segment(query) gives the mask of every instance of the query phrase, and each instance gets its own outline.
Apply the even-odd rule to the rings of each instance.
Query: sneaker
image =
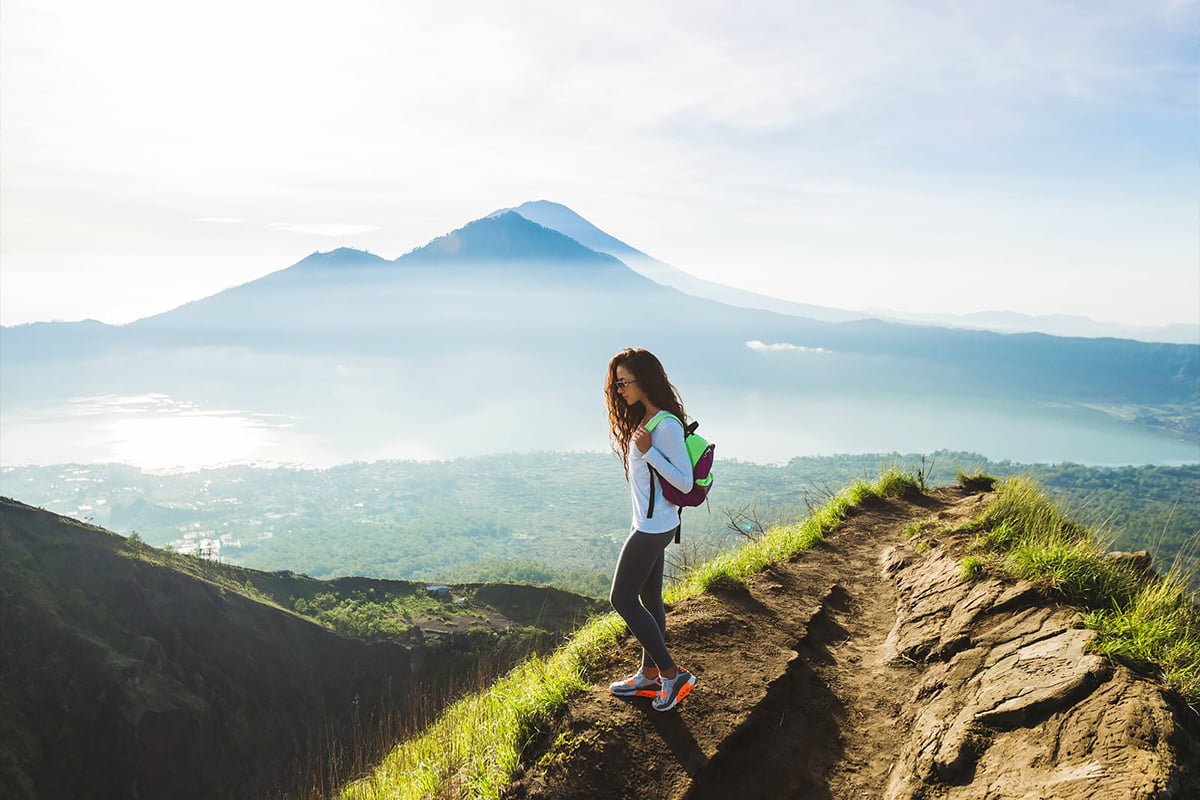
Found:
[[[662,686],[652,704],[654,709],[660,711],[667,711],[673,708],[685,697],[689,694],[696,684],[696,679],[693,674],[682,668],[678,668],[677,675],[673,678],[662,678]]]
[[[661,677],[647,678],[640,669],[637,673],[625,679],[610,683],[610,693],[619,696],[640,696],[653,698],[658,696],[662,683]]]

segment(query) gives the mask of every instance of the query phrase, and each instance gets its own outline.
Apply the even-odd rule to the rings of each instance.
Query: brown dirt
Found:
[[[640,657],[640,645],[627,633],[599,672],[592,690],[578,697],[528,751],[504,799],[527,798],[896,798],[1118,798],[1183,797],[1200,787],[1196,730],[1163,690],[1102,658],[1082,653],[1088,637],[1070,626],[1073,610],[1038,611],[1053,604],[1031,586],[996,582],[964,583],[958,576],[958,560],[942,545],[912,550],[902,530],[909,521],[932,516],[946,526],[975,513],[984,498],[952,487],[908,500],[870,501],[820,546],[754,576],[743,586],[729,586],[668,608],[668,645],[679,663],[697,675],[697,688],[674,712],[655,712],[646,698],[620,699],[608,694],[607,682],[628,673]],[[1122,770],[1136,773],[1135,780],[1121,780]]]

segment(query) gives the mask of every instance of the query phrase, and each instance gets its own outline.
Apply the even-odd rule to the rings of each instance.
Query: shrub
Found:
[[[969,491],[977,493],[992,491],[997,481],[996,477],[985,473],[977,469],[970,473],[965,473],[960,469],[956,469],[956,484]]]

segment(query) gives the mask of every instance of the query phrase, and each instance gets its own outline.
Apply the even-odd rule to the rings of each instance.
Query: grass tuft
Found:
[[[1192,577],[1180,569],[1172,568],[1167,574],[1147,584],[1128,605],[1108,610],[1096,610],[1085,615],[1085,623],[1102,633],[1098,648],[1104,653],[1158,666],[1165,681],[1178,687],[1184,694],[1194,698],[1200,693],[1200,614],[1195,605],[1196,597],[1189,584]]]
[[[902,530],[903,534],[907,540],[912,541],[928,531],[936,531],[940,525],[939,521],[935,517],[927,516],[913,521],[906,524]],[[922,543],[918,541],[915,546],[919,548]]]
[[[980,558],[973,556],[969,556],[963,559],[961,566],[961,577],[964,581],[969,580],[973,581],[981,579],[984,575],[984,566],[983,562]]]
[[[1018,475],[1000,482],[991,504],[967,527],[979,532],[975,540],[980,547],[1000,555],[1003,567],[1016,577],[1046,584],[1064,595],[1067,600],[1088,609],[1084,623],[1098,631],[1097,650],[1156,667],[1165,682],[1189,698],[1200,698],[1200,613],[1195,592],[1189,588],[1195,576],[1177,564],[1164,576],[1106,559],[1107,549],[1098,535],[1069,519],[1030,478]]]
[[[881,475],[873,488],[881,497],[903,497],[914,496],[922,492],[922,478],[893,466],[885,470]]]
[[[960,469],[956,469],[956,484],[967,490],[975,493],[979,493],[992,491],[997,481],[997,477],[984,473],[979,468],[969,473],[965,473]]]

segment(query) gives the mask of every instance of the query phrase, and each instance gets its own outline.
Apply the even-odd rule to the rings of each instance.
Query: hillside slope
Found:
[[[321,621],[362,625],[365,598],[398,599],[413,592],[425,600],[423,585],[358,578],[321,581],[289,573],[267,573],[165,554],[113,533],[6,498],[0,498],[0,796],[7,798],[262,798],[331,790],[362,763],[419,727],[453,695],[491,677],[552,642],[597,604],[559,590],[500,585],[454,586],[463,603],[429,601],[389,635],[347,636],[274,604],[325,597],[344,616]],[[379,603],[373,610],[384,615],[397,607]]]
[[[1077,627],[1079,613],[1033,585],[998,580],[964,581],[957,557],[959,542],[947,532],[910,541],[904,529],[915,520],[931,518],[946,529],[976,512],[987,499],[953,487],[908,500],[870,501],[823,543],[788,562],[772,566],[745,582],[687,600],[668,610],[668,642],[680,663],[698,676],[698,686],[675,714],[654,712],[647,698],[619,699],[607,694],[606,681],[629,672],[641,650],[628,634],[608,659],[605,677],[570,705],[540,740],[524,753],[521,771],[502,795],[506,798],[889,798],[1176,798],[1200,796],[1200,727],[1195,713],[1178,696],[1120,664],[1086,651],[1094,632]]]

